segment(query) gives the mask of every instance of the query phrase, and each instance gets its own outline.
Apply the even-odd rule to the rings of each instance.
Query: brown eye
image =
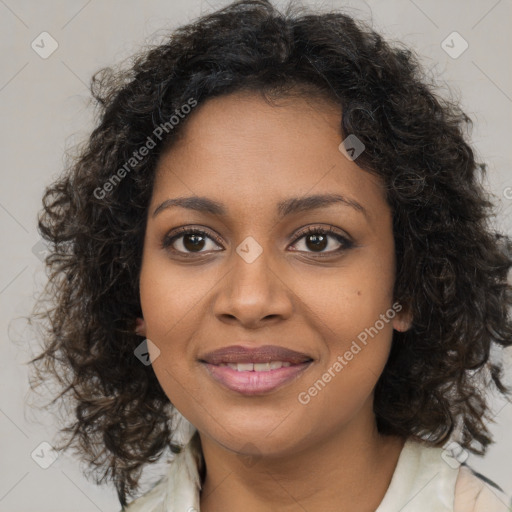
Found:
[[[176,253],[189,254],[195,253],[200,254],[212,250],[216,250],[214,247],[220,245],[220,241],[214,236],[203,230],[187,228],[183,228],[177,233],[171,233],[165,237],[162,243],[163,248],[171,250]],[[206,248],[206,251],[202,250]]]
[[[190,251],[194,252],[197,250],[199,251],[204,248],[205,244],[205,237],[194,233],[188,234],[183,236],[183,240],[182,243],[185,248]]]
[[[297,251],[308,252],[322,254],[337,254],[354,246],[353,242],[330,227],[328,228],[311,227],[301,233],[300,233],[293,245],[295,246],[300,245],[299,241],[305,240],[302,245],[306,249],[300,248],[296,248]],[[334,239],[334,243],[330,241]]]
[[[305,237],[306,242],[306,246],[310,249],[314,251],[323,251],[327,247],[328,243],[328,237],[323,234],[310,234]]]

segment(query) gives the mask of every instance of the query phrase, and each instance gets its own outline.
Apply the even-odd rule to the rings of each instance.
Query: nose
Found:
[[[264,251],[257,259],[251,262],[244,260],[238,253],[234,252],[230,262],[230,270],[222,280],[214,302],[214,314],[221,321],[227,323],[238,324],[248,329],[256,329],[289,318],[293,310],[293,293],[281,272],[275,268],[271,268],[272,263]]]

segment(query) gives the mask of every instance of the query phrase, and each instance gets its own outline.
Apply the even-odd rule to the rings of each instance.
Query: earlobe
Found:
[[[136,322],[135,333],[140,336],[146,337],[146,328],[144,319],[137,317]]]
[[[393,327],[396,331],[403,332],[409,330],[412,324],[412,315],[409,310],[405,309],[395,316],[392,322]]]

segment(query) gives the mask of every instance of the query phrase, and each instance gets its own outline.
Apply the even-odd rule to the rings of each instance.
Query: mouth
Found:
[[[199,360],[205,367],[209,376],[230,390],[246,395],[256,395],[268,393],[298,378],[313,362],[313,358],[305,354],[281,347],[269,345],[257,348],[248,348],[238,345],[218,350],[201,356]]]

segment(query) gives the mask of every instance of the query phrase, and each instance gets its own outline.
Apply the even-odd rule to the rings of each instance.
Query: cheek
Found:
[[[367,399],[381,374],[388,358],[393,334],[392,321],[397,312],[393,307],[394,261],[390,246],[382,245],[380,251],[367,255],[356,255],[350,263],[338,268],[335,274],[326,275],[315,280],[316,285],[312,288],[310,279],[304,278],[298,291],[304,298],[310,320],[323,341],[323,356],[307,387],[301,390],[305,393],[303,402],[310,401],[314,408],[327,408],[329,414],[337,415],[352,414]],[[330,410],[334,403],[342,405],[341,409]]]
[[[316,268],[308,272],[295,273],[293,277],[293,287],[295,294],[305,304],[304,315],[310,315],[312,321],[321,328],[323,337],[338,349],[346,342],[356,338],[364,330],[373,326],[388,309],[392,307],[394,280],[394,259],[391,247],[383,244],[379,249],[369,253],[362,251],[354,252],[341,266],[320,272]],[[391,332],[386,323],[385,331]]]
[[[146,326],[146,335],[159,349],[158,357],[152,359],[153,371],[169,399],[192,423],[200,421],[200,417],[194,416],[196,409],[201,410],[193,398],[202,396],[202,391],[197,380],[190,374],[190,363],[194,357],[192,351],[195,345],[189,340],[193,339],[205,318],[204,303],[209,291],[215,286],[221,276],[213,276],[211,271],[200,272],[197,267],[191,272],[172,266],[166,258],[156,254],[143,259],[140,278],[140,298],[142,311]]]
[[[186,365],[189,355],[190,344],[187,340],[193,336],[193,330],[198,321],[196,310],[194,306],[201,298],[196,296],[201,292],[192,286],[185,286],[184,279],[176,274],[172,274],[155,265],[144,265],[141,272],[140,287],[140,297],[143,314],[146,325],[146,335],[158,348],[158,357],[152,357],[152,368],[161,386],[171,403],[181,411],[189,411],[190,407],[191,397],[199,396],[200,390],[196,388],[196,383],[190,377]],[[186,416],[192,422],[197,419]]]
[[[191,326],[198,325],[198,312],[200,311],[202,302],[218,279],[206,272],[200,272],[196,269],[192,272],[180,269],[177,265],[172,266],[165,257],[157,256],[146,259],[143,263],[140,278],[140,294],[141,306],[147,329],[147,337],[164,346],[171,340],[177,340],[177,333],[180,339],[186,339]]]
[[[393,310],[384,310],[384,321],[379,318],[380,313],[376,316],[368,311],[363,315],[360,308],[355,308],[361,317],[350,319],[349,315],[343,315],[337,324],[331,323],[328,329],[324,329],[326,346],[325,357],[299,392],[297,399],[299,408],[303,408],[304,429],[313,431],[319,426],[314,423],[321,416],[323,427],[328,431],[342,424],[348,424],[366,404],[370,409],[374,388],[384,368],[390,352],[393,331],[391,321]]]

